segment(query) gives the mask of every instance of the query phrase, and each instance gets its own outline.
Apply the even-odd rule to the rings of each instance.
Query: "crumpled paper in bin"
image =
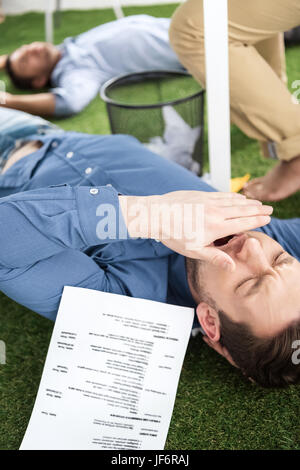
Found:
[[[165,128],[163,137],[158,136],[151,138],[148,144],[145,144],[148,149],[157,154],[165,158],[183,166],[189,170],[197,174],[200,172],[200,164],[193,159],[192,156],[195,145],[200,136],[201,130],[200,126],[193,128],[190,127],[172,106],[164,106],[162,109],[163,118],[165,123]]]

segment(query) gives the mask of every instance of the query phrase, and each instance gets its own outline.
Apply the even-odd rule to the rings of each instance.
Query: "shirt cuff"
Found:
[[[104,243],[110,243],[116,241],[125,240],[130,238],[122,213],[119,203],[118,192],[111,186],[102,186],[90,187],[83,186],[75,188],[79,221],[88,246],[98,245]]]
[[[54,115],[60,117],[66,116],[72,114],[72,110],[69,104],[67,94],[66,96],[65,90],[64,90],[60,88],[54,88],[49,91],[54,95],[55,99],[55,104]]]

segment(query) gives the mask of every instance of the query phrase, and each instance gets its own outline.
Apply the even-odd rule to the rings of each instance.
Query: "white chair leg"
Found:
[[[46,42],[54,43],[53,42],[53,1],[51,0],[45,0],[45,38]]]
[[[119,19],[123,18],[125,16],[123,11],[122,8],[120,0],[112,0],[112,7],[114,11],[116,18]]]

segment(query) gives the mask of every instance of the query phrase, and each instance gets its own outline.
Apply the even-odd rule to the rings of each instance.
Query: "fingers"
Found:
[[[224,192],[208,192],[210,193],[206,193],[210,198],[217,199],[232,199],[230,200],[239,199],[246,199],[246,196],[242,194],[238,193]]]
[[[198,256],[194,256],[200,259],[201,259],[213,264],[216,266],[226,270],[230,272],[234,271],[236,266],[234,261],[228,254],[221,250],[215,247],[210,246],[208,247],[203,247],[199,252]]]
[[[273,206],[254,204],[246,204],[248,205],[243,205],[228,207],[224,207],[222,211],[225,220],[237,218],[241,217],[241,218],[254,216],[267,215],[271,215],[273,212]]]
[[[256,216],[240,218],[225,220],[222,225],[222,228],[224,228],[224,231],[222,231],[222,236],[230,235],[234,233],[245,232],[269,224],[271,220],[270,216],[266,216],[260,215],[262,216]]]
[[[219,198],[221,199],[214,199],[207,201],[207,204],[216,207],[225,207],[246,206],[261,206],[263,202],[256,200],[252,199],[240,198],[235,199],[227,198],[223,199]]]

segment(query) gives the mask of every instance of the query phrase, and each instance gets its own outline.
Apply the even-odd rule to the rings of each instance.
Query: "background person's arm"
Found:
[[[6,61],[8,56],[7,55],[6,53],[5,55],[1,55],[0,58],[0,70],[4,70],[5,68]]]
[[[2,106],[18,110],[32,114],[42,116],[53,116],[55,109],[55,96],[51,93],[42,93],[26,95],[15,95],[5,92],[0,93],[0,106]]]
[[[60,117],[69,116],[81,112],[95,97],[99,91],[101,83],[103,83],[106,79],[97,69],[93,70],[77,69],[78,70],[67,71],[61,76],[59,86],[50,90],[55,95],[55,108],[54,112],[55,116]]]
[[[0,92],[0,106],[15,109],[35,115],[49,117],[53,116],[58,117],[64,117],[76,114],[83,110],[98,93],[100,86],[99,78],[97,78],[97,70],[94,74],[89,71],[84,71],[79,70],[66,73],[61,80],[60,86],[52,89],[48,92],[33,94],[13,94],[6,92]]]

